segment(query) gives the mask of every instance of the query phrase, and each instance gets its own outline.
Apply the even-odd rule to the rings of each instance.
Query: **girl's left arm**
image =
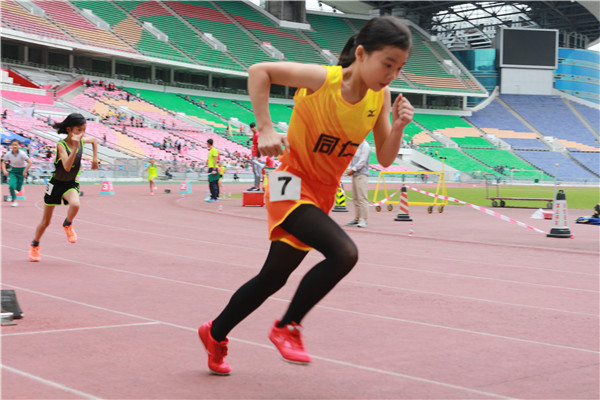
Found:
[[[90,143],[92,144],[93,152],[93,157],[91,170],[97,170],[98,168],[98,157],[97,159],[98,144],[97,139],[94,137],[84,137],[83,140],[84,143]]]
[[[390,166],[396,158],[400,147],[405,126],[412,121],[414,113],[414,109],[410,102],[400,93],[390,108],[391,96],[388,88],[386,88],[384,103],[375,126],[373,130],[378,162],[384,167]],[[392,123],[390,126],[389,115],[391,109],[392,115]]]

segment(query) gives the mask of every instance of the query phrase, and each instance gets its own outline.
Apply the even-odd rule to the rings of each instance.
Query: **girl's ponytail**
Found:
[[[347,42],[342,51],[339,58],[338,64],[344,68],[348,67],[353,63],[355,59],[356,41],[357,35],[353,35]]]

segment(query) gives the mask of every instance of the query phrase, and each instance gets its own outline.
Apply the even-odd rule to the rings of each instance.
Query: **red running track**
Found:
[[[425,207],[411,207],[415,235],[408,237],[409,223],[393,221],[397,211],[371,212],[368,229],[346,228],[361,250],[358,265],[304,320],[305,345],[315,360],[309,367],[283,363],[268,344],[267,333],[273,321],[283,313],[302,275],[322,257],[313,251],[283,289],[231,332],[228,359],[234,370],[228,378],[208,374],[206,356],[196,334],[197,326],[220,313],[234,290],[259,271],[268,250],[265,210],[260,207],[242,207],[240,199],[211,204],[203,202],[206,185],[193,185],[193,194],[161,193],[150,197],[145,185],[115,185],[115,196],[98,195],[99,186],[84,186],[81,211],[74,223],[80,241],[69,244],[61,227],[67,207],[59,208],[42,241],[42,262],[32,263],[27,260],[27,246],[41,217],[43,186],[26,186],[27,199],[16,209],[2,202],[2,289],[14,289],[25,315],[16,326],[2,326],[2,399],[60,399],[83,398],[124,399],[457,399],[517,398],[530,399],[599,399],[599,240],[597,227],[571,224],[574,239],[553,239],[462,206],[447,205],[443,213],[427,214]],[[548,231],[552,221],[528,219],[533,210],[502,209],[506,215]],[[332,217],[342,225],[354,216],[349,203],[349,213],[332,213]],[[585,210],[570,210],[570,219],[589,213]],[[225,191],[239,192],[246,186],[230,185]]]

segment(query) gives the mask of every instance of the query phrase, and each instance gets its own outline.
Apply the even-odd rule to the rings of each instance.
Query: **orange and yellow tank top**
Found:
[[[289,152],[279,157],[283,167],[288,166],[293,170],[301,174],[301,178],[311,180],[328,185],[337,185],[358,147],[373,128],[379,116],[384,100],[384,90],[376,92],[369,89],[364,97],[357,104],[350,104],[341,97],[342,66],[326,66],[327,72],[326,80],[318,90],[308,95],[305,88],[298,89],[294,98],[295,104],[288,130]]]

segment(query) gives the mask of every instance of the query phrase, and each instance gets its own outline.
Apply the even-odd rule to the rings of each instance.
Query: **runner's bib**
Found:
[[[301,190],[301,178],[285,171],[274,171],[269,174],[269,181],[270,201],[274,202],[278,201],[295,200],[300,200]]]

